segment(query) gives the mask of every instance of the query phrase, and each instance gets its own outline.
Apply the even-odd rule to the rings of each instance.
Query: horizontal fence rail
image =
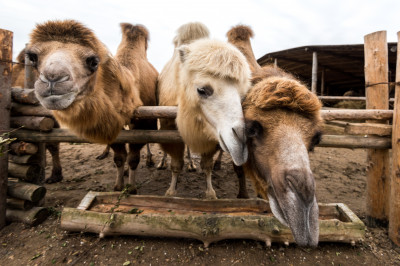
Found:
[[[318,96],[318,99],[325,102],[331,102],[348,101],[366,101],[366,97],[362,96],[325,96]],[[389,101],[389,102],[393,103],[394,102],[394,98],[390,98]]]
[[[345,109],[335,110],[329,109],[331,110],[322,110],[321,113],[323,119],[328,120],[342,119],[343,120],[365,120],[369,119],[378,120],[388,120],[392,119],[393,115],[393,110],[386,110],[356,109]],[[148,119],[163,118],[167,118],[172,119],[176,118],[177,111],[177,107],[173,106],[143,106],[136,109],[134,114],[135,118]]]
[[[362,136],[334,135],[323,135],[321,142],[318,146],[323,147],[354,148],[386,149],[391,149],[391,138],[370,136],[366,137]],[[174,130],[122,130],[115,141],[115,143],[181,143],[182,139],[178,131]],[[88,141],[75,135],[67,129],[54,129],[50,132],[38,132],[22,129],[12,132],[11,137],[16,138],[19,140],[29,142],[62,142],[87,143]]]

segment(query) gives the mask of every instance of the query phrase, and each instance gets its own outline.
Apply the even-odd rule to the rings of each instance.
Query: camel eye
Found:
[[[88,68],[92,73],[96,71],[98,67],[99,61],[100,61],[98,57],[96,56],[91,56],[86,59],[86,63]]]
[[[315,146],[319,144],[321,140],[322,136],[322,132],[321,131],[317,131],[311,140],[309,151],[313,151]]]
[[[262,125],[258,121],[254,120],[249,120],[245,122],[246,131],[246,135],[248,138],[252,138],[259,137],[262,135],[264,130]]]
[[[205,98],[206,98],[212,95],[214,91],[212,87],[210,86],[203,86],[205,87],[201,87],[197,88],[197,91],[200,97]]]
[[[36,53],[30,52],[28,52],[26,53],[29,59],[32,63],[33,66],[36,67],[38,61],[38,57]]]

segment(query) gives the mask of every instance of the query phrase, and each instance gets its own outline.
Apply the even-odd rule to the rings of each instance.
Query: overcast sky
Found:
[[[74,19],[80,21],[93,30],[99,39],[114,53],[121,39],[119,22],[127,22],[146,25],[150,32],[150,42],[148,52],[149,61],[160,71],[171,56],[173,51],[172,39],[177,28],[184,23],[195,21],[203,22],[210,30],[212,37],[222,40],[226,40],[225,34],[231,27],[240,23],[250,25],[255,33],[252,43],[256,58],[260,57],[267,53],[305,45],[354,44],[363,43],[364,35],[381,30],[387,30],[388,41],[397,41],[396,33],[400,30],[400,1],[340,0],[330,1],[296,0],[204,0],[200,1],[178,0],[133,0],[129,1],[117,0],[108,1],[104,0],[91,1],[87,0],[0,0],[0,27],[14,32],[14,58],[29,40],[28,35],[37,23],[55,19]]]

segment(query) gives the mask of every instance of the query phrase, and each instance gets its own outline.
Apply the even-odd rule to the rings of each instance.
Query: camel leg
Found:
[[[150,145],[148,142],[146,145],[147,150],[146,165],[148,167],[153,167],[155,164],[152,158],[152,154],[150,149]]]
[[[196,171],[196,167],[194,162],[191,156],[191,153],[189,147],[186,147],[187,151],[187,158],[189,161],[187,168],[189,172],[194,172]]]
[[[223,151],[220,147],[217,158],[214,163],[213,170],[221,170],[221,164],[223,153]]]
[[[108,157],[110,149],[110,145],[107,145],[103,151],[102,154],[101,154],[95,158],[98,160],[102,160],[106,158],[107,157]]]
[[[238,198],[249,198],[246,185],[246,181],[244,173],[243,168],[242,166],[237,166],[232,162],[233,167],[236,174],[238,178],[239,184],[239,191],[237,197]]]
[[[165,168],[167,168],[167,164],[166,160],[167,158],[167,154],[164,150],[163,156],[161,160],[157,166],[157,170],[167,169]]]
[[[59,151],[60,145],[57,141],[56,143],[48,143],[47,142],[46,147],[49,151],[52,157],[52,162],[53,166],[52,167],[52,171],[51,175],[45,182],[51,184],[49,183],[54,183],[59,182],[63,180],[61,162],[60,163]]]
[[[205,173],[206,179],[207,189],[206,187],[205,197],[208,199],[217,199],[216,193],[212,185],[212,176],[213,158],[214,153],[212,153],[202,154],[201,159],[201,167],[204,173]]]
[[[171,167],[172,177],[171,181],[170,186],[164,195],[169,196],[175,196],[177,193],[177,185],[178,177],[182,170],[184,163],[184,153],[185,145],[182,143],[178,144],[163,144],[163,149],[168,152],[168,153],[171,157]]]
[[[114,162],[117,168],[117,174],[114,189],[116,191],[122,191],[124,187],[124,168],[125,162],[127,158],[127,152],[125,146],[125,144],[111,144],[111,148],[114,152]]]
[[[128,165],[129,163],[129,186],[130,184],[129,192],[132,194],[137,194],[136,179],[135,181],[136,170],[138,165],[140,161],[140,151],[143,146],[143,144],[129,144]]]

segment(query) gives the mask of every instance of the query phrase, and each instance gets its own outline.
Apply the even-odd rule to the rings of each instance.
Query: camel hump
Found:
[[[149,32],[145,26],[140,24],[134,25],[133,25],[129,23],[121,23],[120,25],[121,27],[123,36],[127,38],[128,41],[136,42],[144,38],[147,48],[147,44],[149,39]]]
[[[239,25],[234,27],[226,33],[229,41],[237,40],[246,41],[253,37],[254,35],[253,31],[252,30],[249,26],[243,25]]]
[[[203,23],[197,22],[192,22],[190,23],[185,24],[178,28],[177,33],[173,41],[173,42],[176,48],[177,47],[183,44],[187,44],[195,40],[204,38],[208,38],[210,34],[208,29]]]

